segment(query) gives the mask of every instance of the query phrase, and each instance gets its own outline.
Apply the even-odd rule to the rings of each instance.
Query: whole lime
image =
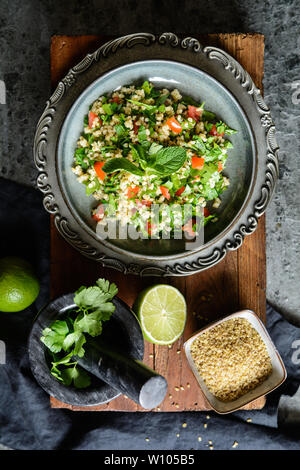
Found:
[[[34,273],[32,266],[26,260],[16,257],[7,257],[0,259],[0,311],[5,312],[18,312],[25,309],[34,302],[38,295],[40,287],[39,282]]]

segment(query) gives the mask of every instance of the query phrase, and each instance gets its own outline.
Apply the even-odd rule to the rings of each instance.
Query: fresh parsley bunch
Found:
[[[89,287],[82,286],[75,292],[74,301],[78,308],[67,313],[63,320],[55,320],[51,326],[43,330],[43,335],[40,339],[50,351],[52,357],[51,366],[51,374],[59,381],[65,385],[69,386],[73,383],[76,388],[85,388],[89,386],[91,382],[89,374],[83,369],[79,367],[76,357],[83,357],[85,353],[83,346],[88,340],[88,336],[94,337],[99,336],[102,332],[102,322],[109,320],[115,309],[114,305],[111,301],[118,291],[117,287],[114,283],[110,284],[109,281],[100,278],[96,281],[96,285]]]

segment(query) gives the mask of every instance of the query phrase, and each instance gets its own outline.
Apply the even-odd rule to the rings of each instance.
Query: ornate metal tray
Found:
[[[202,47],[196,39],[189,37],[180,40],[175,34],[167,33],[157,36],[146,33],[125,36],[108,42],[92,54],[88,54],[80,63],[71,69],[50,98],[38,123],[34,143],[34,159],[39,172],[37,186],[44,194],[44,206],[54,217],[54,222],[61,235],[82,254],[107,266],[123,272],[144,275],[188,275],[211,267],[224,258],[229,250],[235,250],[241,246],[245,235],[251,234],[257,227],[258,218],[264,213],[272,195],[278,175],[278,149],[275,137],[275,129],[269,110],[249,75],[236,60],[222,50],[214,47]],[[234,143],[235,153],[230,159],[228,170],[232,184],[225,197],[224,206],[220,212],[217,223],[206,229],[204,245],[187,251],[172,241],[147,241],[116,243],[108,240],[100,241],[87,217],[88,197],[83,204],[78,184],[69,171],[71,155],[78,137],[76,123],[83,109],[94,100],[93,96],[98,92],[98,96],[128,82],[122,82],[125,77],[133,81],[149,78],[158,86],[163,85],[168,88],[176,83],[176,87],[193,97],[204,99],[209,110],[216,112],[215,105],[220,104],[219,114],[222,119],[239,130],[237,139]]]

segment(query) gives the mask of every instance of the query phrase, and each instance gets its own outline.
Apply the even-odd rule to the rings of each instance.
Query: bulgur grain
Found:
[[[224,402],[228,402],[234,400],[250,391],[260,384],[271,374],[272,370],[271,360],[266,348],[265,344],[259,334],[246,318],[234,318],[225,321],[199,335],[192,344],[191,349],[191,354],[199,373],[204,381],[210,392],[220,400]]]

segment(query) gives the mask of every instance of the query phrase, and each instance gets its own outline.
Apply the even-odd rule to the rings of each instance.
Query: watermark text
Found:
[[[0,104],[5,105],[6,103],[6,89],[5,82],[2,80],[0,80]]]
[[[6,346],[4,341],[0,340],[0,365],[6,364]]]
[[[291,344],[292,349],[294,349],[295,350],[292,355],[291,360],[293,364],[298,365],[300,364],[300,339],[298,340],[293,341],[292,346]]]

